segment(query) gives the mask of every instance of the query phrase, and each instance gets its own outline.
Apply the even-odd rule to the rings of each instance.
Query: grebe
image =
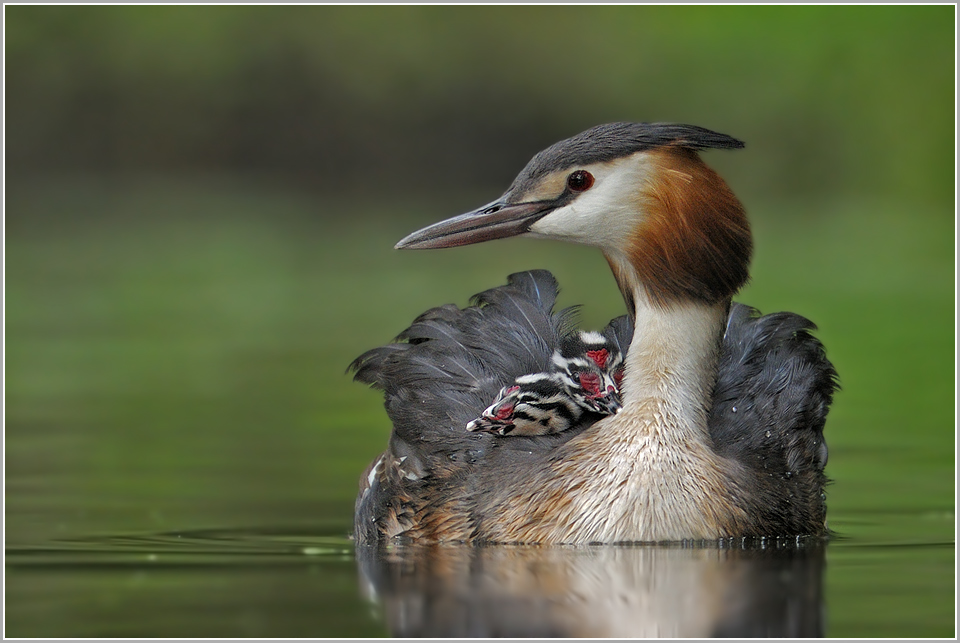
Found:
[[[786,312],[761,317],[754,309],[730,301],[747,280],[752,239],[743,207],[723,180],[700,160],[699,150],[742,148],[740,140],[698,127],[672,124],[618,123],[599,125],[536,154],[501,198],[476,210],[424,228],[400,241],[396,248],[444,248],[518,235],[563,240],[599,247],[608,262],[627,305],[629,318],[611,322],[630,343],[625,349],[620,411],[597,420],[595,414],[561,432],[526,437],[464,431],[504,386],[522,375],[549,371],[553,354],[569,333],[569,311],[552,312],[558,287],[549,272],[536,271],[511,275],[507,285],[478,294],[467,309],[449,305],[426,311],[392,344],[369,351],[354,361],[355,379],[382,388],[393,429],[388,448],[363,474],[356,506],[355,537],[359,544],[398,538],[420,542],[597,543],[708,540],[737,536],[826,536],[824,424],[838,378],[808,320]]]
[[[494,403],[483,412],[480,417],[467,424],[467,431],[484,431],[501,435],[527,436],[552,434],[567,430],[580,421],[585,411],[586,396],[574,394],[559,374],[546,372],[520,376],[511,386],[503,388]]]
[[[617,338],[609,339],[601,333],[579,331],[570,334],[562,340],[560,349],[554,352],[552,361],[557,373],[566,384],[570,393],[585,410],[607,415],[615,413],[622,407],[620,396],[620,388],[625,371],[621,343]],[[628,345],[628,340],[622,345]]]
[[[577,331],[564,338],[552,358],[552,371],[523,375],[506,387],[502,388],[493,403],[477,418],[468,423],[466,429],[470,431],[485,431],[502,435],[544,435],[567,430],[582,421],[585,413],[599,414],[593,421],[603,416],[615,413],[621,408],[619,389],[623,374],[623,358],[619,345],[611,343],[600,333]]]

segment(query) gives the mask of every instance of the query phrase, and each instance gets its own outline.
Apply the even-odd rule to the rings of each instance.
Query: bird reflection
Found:
[[[702,546],[592,546],[570,547],[437,545],[423,546],[357,547],[357,557],[362,583],[369,599],[377,604],[393,637],[814,637],[823,635],[822,580],[826,551],[822,541],[737,540]]]

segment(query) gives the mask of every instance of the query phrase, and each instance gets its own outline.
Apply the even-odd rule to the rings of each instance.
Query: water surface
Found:
[[[843,537],[827,543],[814,539],[729,539],[708,543],[563,547],[497,546],[413,546],[361,547],[355,550],[351,539],[299,529],[236,529],[77,538],[7,549],[7,634],[11,636],[152,637],[355,637],[387,635],[417,637],[729,637],[910,636],[948,636],[952,630],[953,545],[947,516],[878,516],[872,537]],[[878,533],[920,519],[941,532],[945,540],[910,538],[890,540]]]

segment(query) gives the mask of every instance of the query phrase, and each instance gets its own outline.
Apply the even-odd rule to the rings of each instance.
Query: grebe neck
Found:
[[[608,252],[607,257],[627,304],[635,329],[625,363],[625,377],[622,385],[623,415],[640,416],[653,414],[654,418],[642,424],[659,433],[658,424],[669,418],[677,439],[709,442],[706,419],[717,374],[719,352],[730,304],[729,298],[713,303],[691,300],[658,301],[641,281],[627,259]]]
[[[635,293],[634,323],[635,331],[626,359],[624,380],[622,385],[623,413],[633,417],[646,416],[648,420],[640,424],[659,434],[661,441],[694,440],[706,444],[710,443],[706,420],[717,375],[720,346],[730,303],[707,304],[700,302],[673,303],[665,307],[652,303],[641,290]]]
[[[666,304],[655,301],[638,281],[619,278],[634,275],[629,265],[614,269],[623,290],[625,281],[631,289],[625,295],[635,320],[634,336],[628,352],[622,391],[623,407],[616,415],[605,418],[572,444],[571,462],[561,467],[574,480],[588,479],[581,494],[573,499],[571,514],[578,512],[593,516],[590,536],[603,543],[630,540],[663,541],[696,538],[710,539],[735,533],[745,516],[738,504],[737,465],[717,454],[706,424],[718,367],[719,353],[729,302],[675,301]],[[605,473],[601,478],[589,474],[600,466]]]

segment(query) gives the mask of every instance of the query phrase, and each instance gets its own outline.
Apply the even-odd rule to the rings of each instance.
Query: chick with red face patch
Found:
[[[554,352],[553,361],[554,372],[560,375],[564,380],[572,397],[586,410],[604,415],[616,414],[623,407],[620,390],[624,374],[624,356],[616,345],[598,332],[578,331],[564,338],[560,348]]]
[[[546,435],[568,430],[582,417],[584,410],[571,395],[564,379],[553,373],[537,373],[518,377],[512,385],[502,389],[494,402],[476,419],[467,424],[466,430],[476,432],[487,432],[501,435],[524,436]]]
[[[599,333],[580,331],[567,336],[552,357],[553,371],[522,376],[511,385],[502,389],[494,402],[480,416],[466,425],[467,431],[481,431],[506,435],[544,435],[561,432],[574,426],[585,413],[612,415],[622,407],[619,388],[623,375],[623,356],[617,347]]]

